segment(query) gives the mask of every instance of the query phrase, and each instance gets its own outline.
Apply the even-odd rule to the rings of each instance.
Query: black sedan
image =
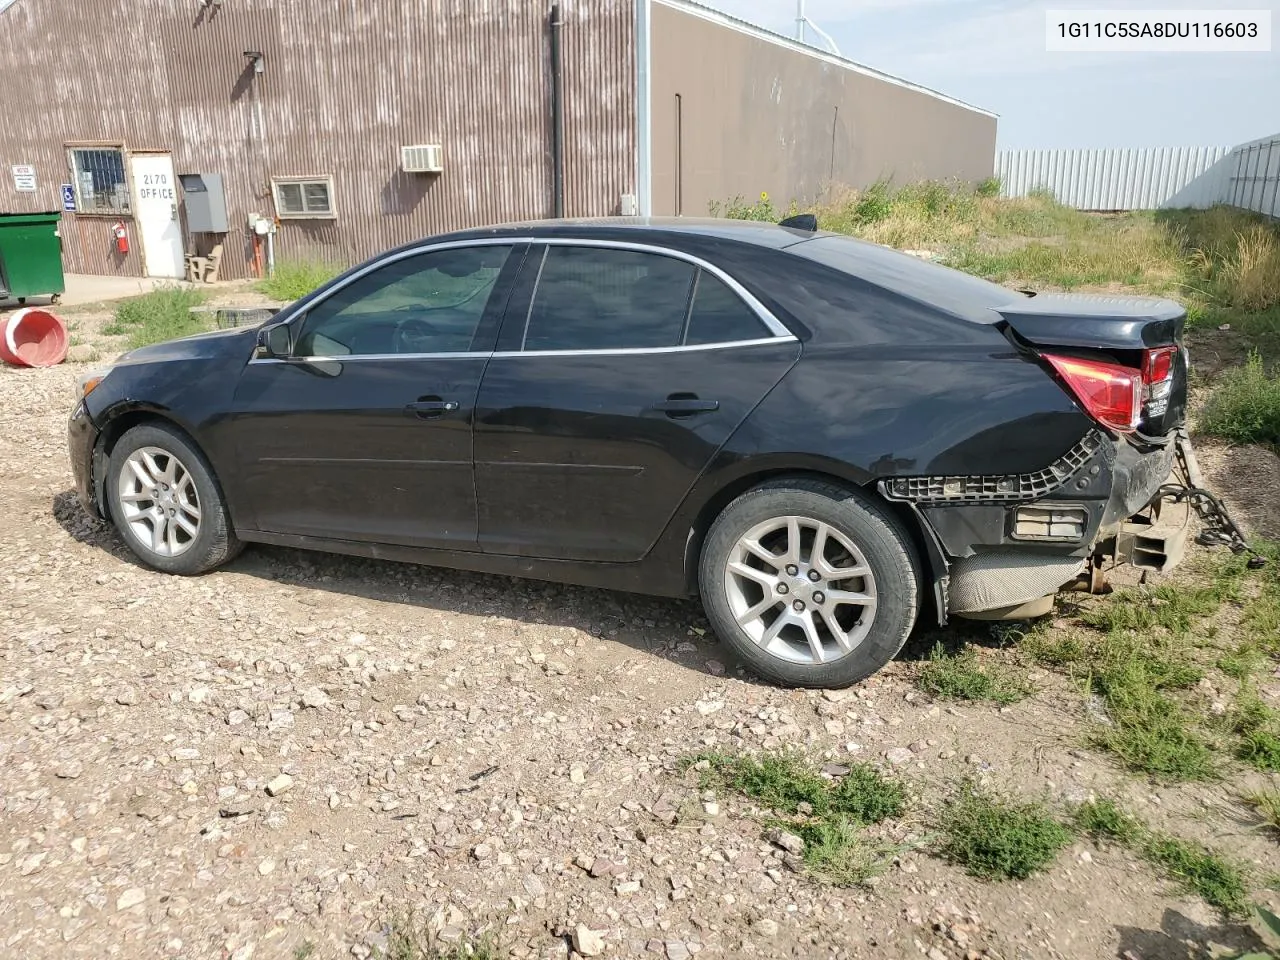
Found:
[[[796,226],[684,220],[560,221],[467,231],[410,244],[354,268],[256,328],[221,331],[135,350],[84,384],[70,421],[70,454],[85,509],[114,522],[141,561],[169,574],[199,574],[226,562],[251,541],[675,596],[699,595],[716,632],[755,671],[786,684],[844,686],[875,671],[897,654],[922,611],[931,616],[1024,617],[1047,612],[1055,592],[1124,540],[1131,516],[1161,502],[1187,395],[1182,309],[1171,301],[1020,293],[877,246]],[[1146,544],[1139,561],[1160,567],[1177,558],[1145,516]]]

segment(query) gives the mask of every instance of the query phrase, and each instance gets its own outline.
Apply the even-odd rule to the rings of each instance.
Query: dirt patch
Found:
[[[1023,882],[985,883],[930,855],[939,805],[966,777],[1063,806],[1097,795],[1117,796],[1160,828],[1210,842],[1264,874],[1275,867],[1275,843],[1254,827],[1226,784],[1154,789],[1085,747],[1091,716],[1077,686],[1053,673],[1030,671],[1034,694],[1011,706],[934,702],[913,686],[916,663],[904,658],[850,692],[797,692],[765,686],[731,668],[695,604],[279,549],[251,548],[228,568],[198,579],[171,578],[138,567],[113,531],[92,524],[73,499],[63,431],[77,366],[0,373],[0,792],[0,938],[7,956],[42,957],[296,957],[369,957],[388,943],[387,919],[413,909],[443,939],[490,934],[511,957],[566,957],[577,925],[601,932],[606,956],[1049,958],[1195,956],[1205,942],[1248,946],[1250,936],[1122,850],[1078,840],[1044,873]],[[908,782],[909,812],[884,830],[900,851],[870,889],[829,887],[791,869],[748,802],[727,793],[708,799],[680,768],[682,759],[712,747],[728,751],[794,748],[821,762],[871,761]],[[1276,531],[1276,499],[1244,498],[1241,485],[1275,490],[1275,461],[1205,448],[1206,469],[1257,529]]]
[[[1196,451],[1204,474],[1211,487],[1222,496],[1235,519],[1249,535],[1255,535],[1270,539],[1280,539],[1280,457],[1270,449],[1254,445],[1236,447],[1201,438],[1196,443]]]

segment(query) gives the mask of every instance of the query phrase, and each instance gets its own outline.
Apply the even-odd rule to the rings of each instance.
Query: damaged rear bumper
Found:
[[[949,616],[982,618],[1027,618],[1050,612],[1055,592],[1084,574],[1099,554],[1152,570],[1168,570],[1181,559],[1190,517],[1184,503],[1171,503],[1164,497],[1175,468],[1177,443],[1186,441],[1182,434],[1162,445],[1141,446],[1093,430],[1071,451],[1043,471],[1020,477],[954,477],[880,481],[885,497],[908,504],[919,518],[930,543],[941,623]]]

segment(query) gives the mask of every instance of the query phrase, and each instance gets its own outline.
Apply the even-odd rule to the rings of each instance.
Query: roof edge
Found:
[[[996,113],[927,87],[884,72],[839,55],[822,50],[755,24],[742,20],[693,0],[651,0],[667,7],[682,11],[733,30],[852,71],[905,88],[995,119],[1000,116]]]

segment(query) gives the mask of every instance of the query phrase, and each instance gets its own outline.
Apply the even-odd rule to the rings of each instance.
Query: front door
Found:
[[[130,158],[135,202],[135,221],[141,243],[146,276],[180,279],[184,274],[184,252],[177,207],[178,199],[171,155],[162,153],[133,153]]]
[[[288,359],[255,358],[247,366],[235,393],[232,431],[244,498],[256,529],[275,533],[459,550],[476,549],[476,514],[472,458],[473,405],[516,267],[511,245],[483,244],[400,253],[340,283],[295,320],[294,346]]]
[[[635,561],[648,551],[713,455],[799,356],[799,343],[784,330],[771,329],[755,307],[713,271],[677,257],[632,249],[553,244],[530,253],[507,314],[498,349],[486,370],[477,403],[475,451],[481,549],[487,552],[572,560]],[[532,295],[522,292],[537,279]]]

